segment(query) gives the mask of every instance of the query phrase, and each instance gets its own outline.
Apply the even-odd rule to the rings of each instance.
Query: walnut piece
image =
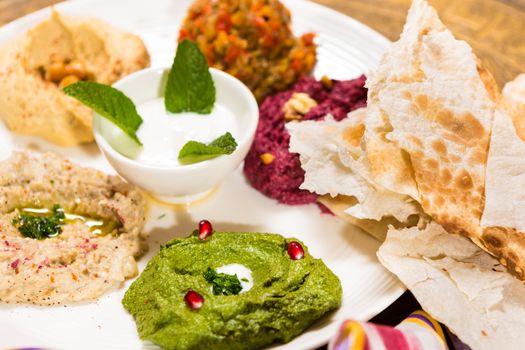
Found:
[[[314,107],[317,106],[317,102],[313,99],[306,93],[294,93],[290,99],[286,102],[283,108],[284,116],[285,121],[300,120]]]

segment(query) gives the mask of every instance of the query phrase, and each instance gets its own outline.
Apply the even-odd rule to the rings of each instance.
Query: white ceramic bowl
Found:
[[[95,113],[93,122],[94,136],[99,147],[111,165],[123,178],[162,200],[174,203],[189,202],[203,196],[218,185],[241,164],[248,152],[254,138],[259,116],[258,105],[251,91],[240,81],[227,73],[211,68],[210,71],[216,87],[216,102],[230,109],[236,120],[239,132],[236,138],[238,145],[233,154],[220,156],[214,159],[194,164],[172,167],[162,167],[143,164],[125,156],[116,150],[127,143],[128,149],[133,149],[133,145],[120,129],[106,119]],[[136,105],[163,96],[169,68],[148,68],[127,76],[113,85],[133,100]]]

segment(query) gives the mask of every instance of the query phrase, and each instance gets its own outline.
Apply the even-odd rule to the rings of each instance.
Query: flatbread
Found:
[[[484,230],[483,240],[510,270],[523,279],[525,266],[525,222],[524,218],[525,206],[525,195],[522,191],[525,187],[525,75],[522,75],[512,82],[508,83],[503,90],[503,99],[495,115],[486,172],[486,186],[485,191],[486,201],[481,223]]]
[[[391,192],[383,189],[370,182],[367,178],[371,178],[367,172],[366,167],[360,162],[362,154],[361,141],[364,131],[364,120],[366,113],[366,109],[359,109],[349,114],[348,118],[338,122],[334,120],[332,116],[327,116],[324,121],[291,122],[286,125],[291,136],[290,143],[290,152],[299,153],[302,167],[305,171],[305,179],[301,187],[323,196],[322,203],[348,221],[362,228],[377,238],[384,239],[388,224],[406,223],[411,215],[419,216],[421,212],[420,206],[413,200],[406,196]]]
[[[389,231],[385,242],[378,251],[378,257],[382,264],[397,276],[410,289],[424,309],[439,321],[445,324],[464,342],[474,349],[523,349],[523,341],[520,335],[525,333],[525,285],[506,272],[504,267],[489,255],[465,238],[457,235],[449,235],[439,224],[431,223],[423,232],[416,228]]]
[[[410,215],[403,223],[392,216],[383,216],[380,220],[364,219],[360,219],[347,213],[358,203],[357,198],[340,195],[334,198],[328,195],[322,196],[317,200],[331,210],[331,212],[339,218],[350,224],[358,227],[373,237],[382,242],[385,241],[387,232],[389,227],[401,228],[412,227],[424,222],[419,214]]]
[[[502,111],[498,111],[495,116],[489,154],[487,163],[485,195],[486,201],[482,219],[482,227],[489,227],[499,226],[506,227],[512,227],[525,232],[525,222],[524,218],[525,208],[525,193],[516,189],[525,189],[525,143],[517,134],[510,116]]]
[[[410,83],[423,80],[424,74],[420,66],[419,58],[413,53],[420,50],[420,32],[423,25],[440,30],[446,29],[425,2],[415,1],[408,15],[407,22],[399,40],[390,46],[377,68],[369,73],[366,84],[368,90],[365,140],[366,152],[366,161],[373,179],[383,187],[391,191],[408,195],[415,199],[420,198],[409,157],[405,151],[390,139],[389,135],[393,128],[390,119],[392,106],[383,102],[382,93],[384,88],[391,85],[399,86],[405,83]]]
[[[525,104],[525,74],[519,74],[513,81],[509,82],[504,86],[503,90],[503,94],[504,98],[519,105],[523,108],[523,104]],[[519,128],[523,130],[523,127]]]
[[[382,109],[383,117],[390,123],[392,130],[385,136],[408,154],[419,194],[419,199],[424,211],[449,232],[461,234],[470,238],[481,247],[499,256],[502,252],[484,241],[480,223],[484,202],[485,169],[492,123],[499,98],[496,85],[489,73],[480,67],[478,60],[467,43],[455,39],[452,34],[440,21],[435,10],[422,0],[415,0],[411,8],[401,38],[385,56],[378,70],[383,75],[369,83],[369,89],[377,96],[370,107]],[[399,54],[405,61],[404,65],[399,63]],[[395,50],[404,50],[401,54]]]
[[[342,129],[357,129],[356,134],[349,143],[348,151],[358,157],[360,151],[359,144],[362,132],[359,136],[359,127],[362,123],[363,115],[360,109],[349,114],[349,117],[340,122],[335,121],[333,117],[329,115],[322,121],[288,122],[286,127],[290,135],[289,151],[300,155],[301,166],[305,172],[305,178],[300,188],[314,192],[321,195],[328,194],[334,197],[339,194],[361,198],[366,197],[371,190],[369,184],[363,177],[347,168],[340,160],[339,149],[344,146]]]
[[[380,220],[385,216],[392,216],[401,221],[406,221],[410,215],[419,213],[419,207],[412,201],[408,200],[405,196],[378,188],[367,180],[368,176],[365,169],[359,162],[362,151],[360,146],[360,142],[364,131],[363,121],[365,116],[365,109],[360,109],[349,114],[347,118],[339,122],[334,120],[332,116],[327,116],[324,121],[289,122],[286,126],[291,136],[289,150],[294,153],[299,153],[302,168],[305,172],[305,179],[301,187],[321,195],[329,194],[333,197],[340,195],[356,198],[357,202],[349,208],[347,212],[358,219]]]

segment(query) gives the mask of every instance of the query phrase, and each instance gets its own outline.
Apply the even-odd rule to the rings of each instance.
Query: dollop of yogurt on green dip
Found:
[[[289,341],[304,331],[322,316],[340,306],[342,297],[342,288],[339,280],[320,259],[313,258],[303,244],[305,256],[297,260],[291,259],[287,250],[288,244],[297,239],[288,239],[276,234],[216,232],[204,241],[195,236],[169,241],[149,263],[137,280],[130,287],[123,298],[123,305],[135,318],[140,339],[151,341],[166,349],[255,349],[275,343]],[[210,269],[219,273],[237,277],[242,285],[242,290],[236,294],[213,293],[209,280],[204,277]],[[185,302],[185,296],[189,289],[199,293],[205,300],[199,309],[191,309]]]

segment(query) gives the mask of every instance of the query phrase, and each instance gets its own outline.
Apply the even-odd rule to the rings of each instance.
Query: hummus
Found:
[[[0,301],[10,303],[26,303],[49,305],[72,301],[88,300],[98,297],[111,288],[138,273],[135,258],[145,250],[143,229],[144,221],[144,202],[137,189],[114,176],[108,176],[96,170],[80,167],[51,153],[38,154],[25,153],[14,153],[10,160],[0,162]],[[24,237],[15,224],[23,208],[50,208],[57,204],[66,212],[105,222],[108,229],[103,234],[94,232],[82,219],[66,220],[62,227],[62,232],[55,237],[38,239]]]
[[[249,233],[215,233],[204,242],[197,237],[171,240],[149,263],[143,272],[127,291],[123,300],[124,307],[135,317],[139,334],[142,339],[151,341],[166,349],[255,349],[277,342],[287,342],[304,331],[316,320],[340,305],[342,296],[340,281],[321,260],[313,258],[304,247],[304,258],[292,261],[286,249],[292,240],[275,234]],[[240,292],[234,295],[216,294],[209,281],[209,268],[219,272],[237,269],[239,280],[252,286],[244,286]],[[205,299],[200,310],[192,309],[184,302],[189,291],[198,293]]]
[[[12,131],[23,134],[40,136],[49,141],[64,146],[69,146],[93,141],[91,126],[91,110],[72,98],[62,93],[61,88],[78,80],[91,80],[106,84],[111,84],[122,77],[149,65],[149,56],[143,43],[137,36],[120,31],[106,23],[96,19],[83,20],[79,18],[63,16],[54,11],[50,18],[42,22],[22,36],[13,40],[0,49],[0,117]]]

